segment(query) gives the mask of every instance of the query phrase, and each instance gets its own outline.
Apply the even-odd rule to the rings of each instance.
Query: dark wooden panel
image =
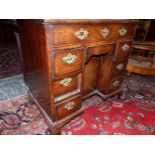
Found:
[[[18,26],[20,35],[23,59],[24,61],[24,77],[25,81],[31,92],[43,108],[47,113],[50,116],[54,119],[54,112],[52,112],[52,110],[50,102],[51,101],[50,94],[50,90],[48,78],[48,71],[49,73],[50,69],[48,66],[48,55],[46,45],[46,41],[45,26],[47,25],[33,23],[28,21],[29,20],[19,20],[18,22]]]
[[[84,69],[84,73],[83,71],[84,76],[83,91],[83,95],[87,95],[86,94],[91,92],[96,89],[96,83],[98,68],[97,69],[98,65],[98,59],[96,57],[92,58],[86,65],[85,63]]]
[[[113,63],[113,56],[102,56],[100,60],[98,75],[97,84],[97,89],[104,94],[107,94],[108,93],[109,85],[108,81],[110,77],[111,68]]]

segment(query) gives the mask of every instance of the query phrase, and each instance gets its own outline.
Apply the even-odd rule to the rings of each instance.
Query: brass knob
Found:
[[[121,63],[116,66],[116,67],[118,70],[122,70],[124,66],[125,65]]]
[[[127,31],[128,30],[123,27],[119,29],[119,32],[120,36],[124,36],[127,32]]]
[[[64,105],[64,109],[69,111],[70,110],[74,108],[75,102],[68,102]]]
[[[114,87],[118,87],[120,85],[120,81],[117,80],[112,83],[112,84]]]
[[[125,44],[120,48],[124,51],[128,51],[130,47],[128,44]]]
[[[64,87],[65,87],[69,86],[72,80],[72,78],[64,78],[64,79],[60,81],[60,84]]]
[[[71,64],[75,62],[77,58],[77,56],[73,54],[69,53],[64,57],[63,56],[62,61],[67,64]]]
[[[100,31],[101,35],[104,37],[108,36],[110,31],[106,26],[105,28]]]
[[[80,30],[74,33],[76,38],[81,39],[79,40],[83,40],[87,38],[89,34],[90,33],[86,30],[82,28],[80,28]]]

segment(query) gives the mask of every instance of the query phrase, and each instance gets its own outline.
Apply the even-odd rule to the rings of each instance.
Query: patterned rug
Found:
[[[26,94],[23,96],[18,97],[11,99],[13,100],[1,101],[0,104],[0,134],[7,135],[24,135],[45,134],[49,134],[48,126],[46,124],[42,116],[36,106],[29,103],[29,100]]]
[[[98,106],[92,106],[88,108],[85,109],[84,113],[80,116],[73,120],[68,124],[61,130],[61,134],[66,135],[71,135],[69,134],[78,135],[118,135],[122,134],[129,135],[148,135],[155,134],[155,102],[153,103],[139,101],[134,99],[126,101],[112,101],[108,102],[104,101],[98,102]],[[96,99],[90,102],[96,103]]]
[[[11,76],[14,76],[22,73],[22,65],[20,55],[17,49],[17,46],[13,43],[9,43],[11,44],[0,44],[0,79]]]
[[[155,134],[155,81],[155,77],[149,77],[141,76],[134,74],[126,79],[124,83],[124,88],[119,100],[116,100],[116,96],[105,101],[98,97],[99,96],[94,96],[86,100],[82,103],[85,109],[84,112],[62,128],[61,134],[66,135],[70,134],[79,135],[84,135],[88,134],[92,135],[109,134],[129,134],[127,135],[136,134]],[[32,135],[39,134],[43,135],[45,134],[49,134],[49,130],[47,125],[45,121],[36,106],[32,104],[30,104],[27,95],[18,95],[9,100],[0,101],[0,134],[15,135]],[[22,81],[20,84],[22,85]]]

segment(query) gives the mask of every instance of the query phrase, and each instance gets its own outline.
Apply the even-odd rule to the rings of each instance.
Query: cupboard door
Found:
[[[96,89],[96,81],[98,70],[97,71],[98,65],[98,60],[95,56],[94,58],[90,59],[86,65],[85,63],[84,70],[84,74],[83,72],[84,76],[84,81],[83,90],[83,94],[85,95],[92,92],[92,91]]]
[[[109,85],[108,80],[109,82],[111,69],[112,66],[113,58],[114,57],[110,56],[106,55],[108,56],[102,56],[100,59],[99,64],[98,75],[97,84],[97,88],[101,93],[106,94],[108,93]]]

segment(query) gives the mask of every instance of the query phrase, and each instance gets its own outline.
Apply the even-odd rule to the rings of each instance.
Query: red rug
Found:
[[[104,102],[100,105],[96,106],[92,106],[86,109],[83,114],[79,117],[73,120],[62,129],[61,134],[66,135],[64,134],[83,135],[116,135],[120,134],[135,135],[146,135],[155,134],[155,104],[145,102],[141,102],[137,100],[133,99],[135,100],[132,100],[121,102],[118,101]]]

